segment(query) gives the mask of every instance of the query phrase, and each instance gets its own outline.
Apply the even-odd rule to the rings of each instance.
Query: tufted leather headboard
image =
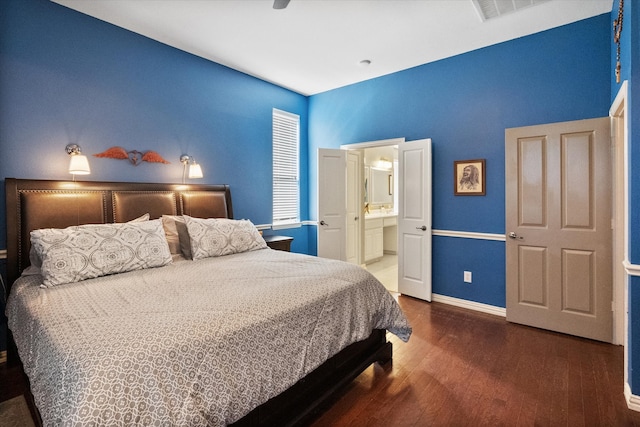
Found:
[[[7,252],[7,275],[9,288],[29,264],[30,234],[32,230],[43,228],[63,228],[74,225],[125,222],[149,212],[151,220],[166,215],[187,215],[206,218],[233,218],[230,189],[228,185],[208,185],[110,182],[30,180],[7,178],[5,182],[6,198]]]

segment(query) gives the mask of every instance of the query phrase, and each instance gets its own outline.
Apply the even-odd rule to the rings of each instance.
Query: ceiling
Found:
[[[612,11],[613,0],[549,0],[483,21],[475,5],[485,3],[494,3],[500,7],[507,5],[527,5],[533,0],[475,0],[430,0],[291,0],[287,8],[278,11],[272,8],[273,0],[50,0],[91,16],[305,95],[311,95],[388,74]],[[372,61],[369,65],[361,65],[362,60]]]

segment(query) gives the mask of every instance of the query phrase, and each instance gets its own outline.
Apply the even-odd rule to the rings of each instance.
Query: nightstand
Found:
[[[293,238],[286,236],[263,236],[264,239],[268,246],[272,249],[290,252],[290,248]]]

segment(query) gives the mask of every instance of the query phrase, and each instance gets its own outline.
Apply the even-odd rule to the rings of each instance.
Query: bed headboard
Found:
[[[228,185],[210,185],[114,182],[32,180],[8,178],[5,180],[6,202],[7,250],[7,266],[8,290],[21,273],[29,264],[30,234],[32,230],[43,228],[63,228],[74,225],[125,222],[149,212],[151,220],[166,215],[187,215],[206,218],[233,218],[230,189]]]

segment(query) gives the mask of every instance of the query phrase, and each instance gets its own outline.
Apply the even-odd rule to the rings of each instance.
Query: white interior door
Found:
[[[347,154],[346,150],[332,149],[318,149],[318,233],[317,254],[321,257],[346,261],[346,232],[347,224],[346,220],[347,208],[346,196]]]
[[[432,197],[431,178],[432,160],[430,139],[399,143],[398,176],[399,180],[398,211],[398,289],[400,293],[421,299],[431,301],[431,277]]]
[[[362,263],[361,254],[362,224],[364,219],[362,214],[363,210],[363,185],[362,181],[363,173],[363,167],[362,152],[358,150],[349,150],[347,153],[347,169],[346,192],[346,261],[357,265]]]

